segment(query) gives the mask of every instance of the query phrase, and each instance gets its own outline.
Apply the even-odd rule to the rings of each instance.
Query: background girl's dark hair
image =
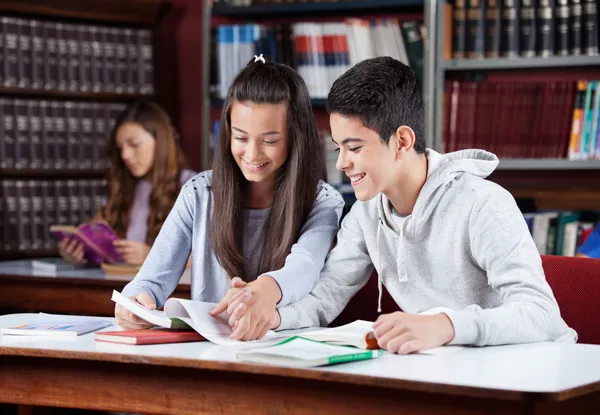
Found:
[[[157,103],[144,100],[133,103],[118,116],[109,139],[108,152],[111,163],[108,173],[107,196],[107,202],[102,210],[102,216],[110,225],[120,237],[125,238],[128,226],[130,210],[133,201],[137,179],[129,171],[122,160],[116,141],[116,133],[122,125],[130,122],[138,124],[155,138],[156,142],[155,146],[154,163],[148,179],[152,185],[152,190],[150,195],[148,223],[146,242],[151,245],[154,241],[159,232],[161,227],[174,204],[180,188],[180,175],[186,163],[180,144],[179,136],[168,115]]]
[[[244,268],[243,245],[244,207],[245,195],[248,190],[248,184],[231,153],[231,131],[230,112],[235,102],[246,102],[276,104],[284,102],[288,104],[287,119],[288,158],[277,173],[274,198],[264,231],[264,241],[258,275],[281,268],[314,204],[319,180],[325,179],[326,173],[322,145],[318,133],[308,90],[303,80],[295,70],[282,64],[254,62],[254,58],[234,79],[227,95],[222,113],[220,135],[214,159],[212,187],[214,198],[214,206],[210,232],[212,246],[219,261],[230,277],[238,276],[246,281],[254,276],[246,275]]]

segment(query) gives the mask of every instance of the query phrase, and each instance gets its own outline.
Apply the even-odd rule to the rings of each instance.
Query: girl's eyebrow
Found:
[[[261,136],[274,135],[278,135],[282,134],[278,131],[272,130],[274,131],[270,131],[262,133]],[[232,126],[232,129],[244,134],[248,134],[248,133],[241,129]]]

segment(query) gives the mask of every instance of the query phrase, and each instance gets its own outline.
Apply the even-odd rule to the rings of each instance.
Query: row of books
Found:
[[[3,16],[0,20],[0,85],[6,87],[79,92],[134,93],[150,94],[154,92],[153,81],[153,40],[152,33],[149,29],[100,26],[87,24],[79,24]]]
[[[569,145],[568,158],[573,160],[600,159],[600,130],[599,126],[600,118],[600,85],[597,80],[589,81],[582,80],[577,83],[577,87]]]
[[[56,247],[56,241],[49,231],[50,225],[63,224],[68,225],[81,223],[90,219],[105,202],[106,181],[102,179],[82,180],[17,180],[5,179],[1,181],[2,195],[0,199],[0,252],[11,252],[27,250],[52,249]]]
[[[559,55],[560,56],[598,55],[599,40],[597,4],[595,0],[456,0],[453,4],[447,3],[445,13],[445,24],[451,25],[453,34],[450,48],[453,58],[490,58],[505,57],[509,58]]]
[[[4,98],[0,98],[0,168],[9,169],[43,169],[47,170],[64,169],[103,169],[107,167],[108,159],[106,152],[107,138],[119,113],[124,110],[124,103],[99,103],[64,101],[27,100]]]
[[[575,142],[576,158],[581,159],[600,158],[600,148],[597,103],[594,98],[594,107],[587,91],[579,91],[579,103],[583,94],[588,97],[585,101],[589,104],[584,108],[575,105],[576,82],[568,81],[512,82],[447,80],[445,86],[444,134],[443,139],[444,151],[449,152],[467,148],[482,148],[495,153],[501,158],[566,158],[569,143]]]
[[[213,50],[217,58],[213,67],[212,90],[217,98],[224,98],[231,83],[236,75],[254,55],[263,55],[268,61],[284,63],[297,69],[307,84],[312,98],[325,98],[333,82],[350,67],[362,60],[378,56],[390,56],[410,65],[415,71],[422,86],[423,72],[424,26],[416,21],[399,22],[395,19],[368,20],[353,18],[349,18],[341,22],[316,23],[312,22],[300,22],[289,25],[279,24],[272,27],[255,24],[231,25],[221,25],[217,27]]]
[[[594,229],[600,218],[600,212],[593,212],[558,211],[550,212],[525,213],[524,217],[540,254],[574,256],[579,248]]]

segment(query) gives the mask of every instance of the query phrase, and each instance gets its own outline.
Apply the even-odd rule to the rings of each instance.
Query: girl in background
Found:
[[[144,261],[179,193],[181,186],[196,173],[185,168],[185,159],[180,144],[179,136],[166,112],[156,103],[149,101],[140,101],[132,104],[120,114],[115,123],[109,139],[108,150],[111,165],[108,172],[107,199],[105,204],[90,221],[106,221],[121,239],[115,243],[116,248],[127,264],[141,265]],[[74,239],[64,239],[59,245],[59,253],[66,260],[72,263],[85,263],[83,246]]]

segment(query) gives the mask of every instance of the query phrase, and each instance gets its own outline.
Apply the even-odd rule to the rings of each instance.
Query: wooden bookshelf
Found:
[[[321,15],[325,14],[330,15],[334,14],[341,15],[380,13],[388,13],[405,11],[410,8],[417,9],[422,9],[424,5],[424,0],[357,0],[353,1],[321,2],[303,2],[276,4],[264,4],[245,6],[230,6],[218,3],[212,10],[213,16],[250,19],[262,18],[298,17],[312,17],[316,14]]]
[[[27,88],[0,86],[0,96],[28,99],[63,100],[90,101],[105,102],[126,102],[133,101],[144,98],[149,99],[155,99],[155,94],[127,93],[88,92],[57,90],[50,90]]]
[[[461,59],[445,60],[440,63],[440,69],[447,71],[491,70],[533,69],[540,68],[544,69],[549,67],[556,68],[567,68],[593,66],[600,66],[600,56],[552,56],[548,57],[517,58],[479,59]]]
[[[161,0],[98,0],[90,1],[70,0],[0,0],[0,16],[5,24],[6,34],[17,38],[16,46],[7,45],[5,36],[5,61],[10,53],[17,62],[10,72],[4,70],[0,79],[0,96],[2,131],[0,153],[7,168],[0,169],[0,254],[3,259],[33,258],[59,255],[56,249],[29,249],[38,246],[51,247],[55,241],[47,231],[49,226],[58,222],[78,224],[92,217],[104,197],[106,172],[104,166],[105,146],[115,118],[129,102],[143,98],[155,100],[162,104],[161,99],[173,101],[168,82],[173,75],[162,67],[166,64],[158,57],[158,25],[172,6],[170,2]],[[167,83],[157,85],[157,79],[167,79]],[[57,165],[73,166],[59,169],[50,167]],[[36,88],[40,84],[51,88]],[[129,90],[123,93],[111,91]]]
[[[428,110],[426,128],[431,139],[428,145],[438,150],[444,148],[445,79],[477,81],[488,77],[493,80],[506,79],[516,83],[520,82],[525,83],[535,80],[575,81],[581,79],[600,79],[600,55],[587,55],[583,50],[580,56],[565,56],[553,55],[546,57],[537,56],[532,57],[468,59],[446,59],[451,53],[446,42],[447,24],[453,22],[447,12],[445,2],[439,2],[434,9],[430,9],[426,19],[436,27],[432,51],[435,64],[429,68],[429,81],[426,100]],[[600,160],[572,160],[556,158],[503,158],[499,151],[500,162],[497,169],[489,178],[508,189],[515,198],[532,200],[538,210],[600,210]],[[541,134],[532,145],[542,146],[542,137],[549,136],[548,130]],[[492,102],[505,102],[509,95],[496,95]],[[503,115],[504,124],[519,121],[508,119]],[[510,140],[511,137],[498,137],[494,140]],[[550,96],[557,102],[556,94]],[[495,95],[501,90],[492,90]],[[509,99],[515,98],[514,91]],[[563,140],[570,140],[567,135]]]
[[[32,169],[26,168],[28,169],[0,169],[0,179],[5,178],[36,179],[69,178],[104,178],[106,175],[106,170],[84,169]]]
[[[531,159],[524,158],[520,159],[501,159],[498,168],[500,170],[561,170],[565,171],[572,170],[600,170],[600,160],[579,160],[557,159]]]
[[[167,1],[144,0],[95,0],[91,1],[71,0],[0,0],[0,13],[10,13],[16,15],[27,15],[50,18],[80,20],[151,26],[155,25],[161,16],[165,14],[170,6]]]

